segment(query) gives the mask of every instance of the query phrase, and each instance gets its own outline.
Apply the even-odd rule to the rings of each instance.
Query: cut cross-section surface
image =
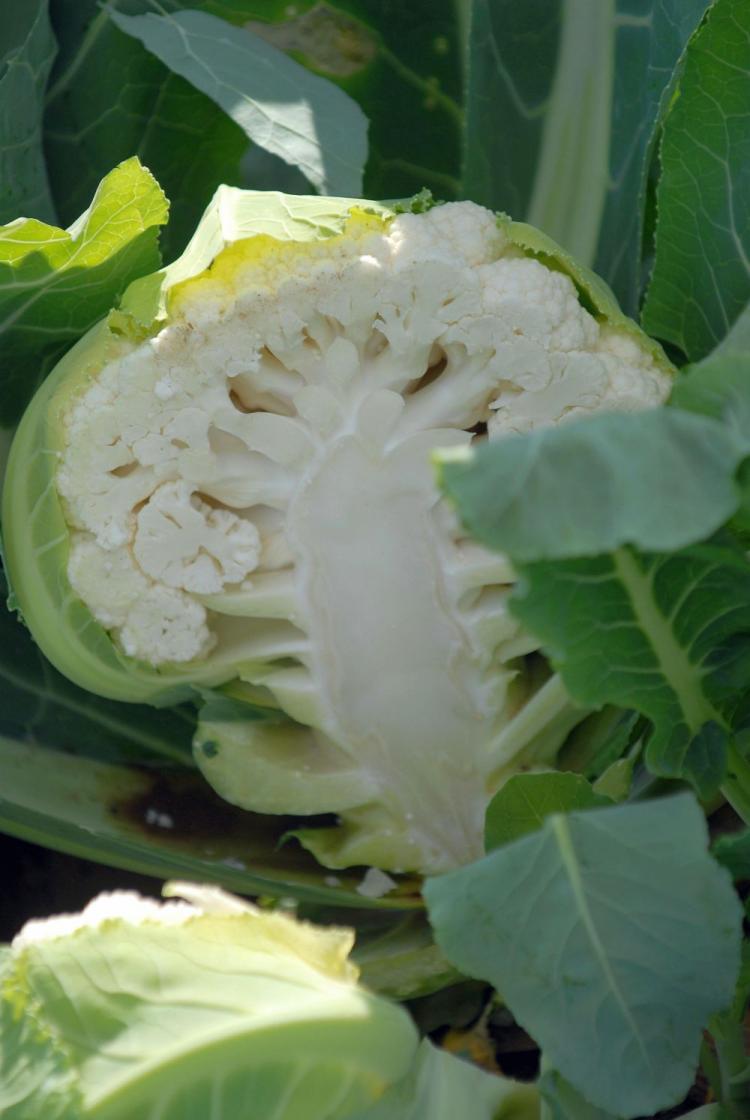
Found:
[[[484,809],[510,767],[549,763],[582,712],[574,708],[551,672],[528,674],[524,657],[538,647],[507,610],[514,577],[506,560],[467,540],[433,481],[432,452],[601,410],[656,406],[669,390],[669,368],[654,346],[608,307],[597,317],[583,307],[572,278],[518,247],[510,223],[469,202],[399,216],[353,210],[333,237],[240,237],[171,289],[164,317],[148,337],[110,339],[105,361],[66,381],[52,404],[63,428],[54,481],[69,536],[68,581],[108,636],[123,664],[202,686],[238,679],[268,699],[268,721],[203,718],[195,754],[206,777],[226,799],[260,812],[339,813],[339,825],[304,833],[302,841],[330,866],[366,863],[392,870],[440,871],[481,855]]]

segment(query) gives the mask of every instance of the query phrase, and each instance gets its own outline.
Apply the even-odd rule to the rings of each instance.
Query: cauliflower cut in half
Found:
[[[621,315],[607,289],[538,232],[466,201],[398,215],[377,204],[221,190],[182,258],[159,278],[135,282],[119,311],[77,345],[42,391],[17,442],[29,458],[34,439],[45,447],[31,517],[52,517],[65,553],[10,544],[12,574],[21,605],[42,647],[62,670],[90,689],[122,699],[170,702],[184,685],[243,687],[262,709],[208,703],[196,742],[197,764],[224,799],[261,813],[339,814],[339,825],[303,832],[302,839],[328,867],[365,863],[389,870],[441,871],[481,855],[484,809],[503,778],[517,766],[549,762],[581,716],[507,608],[514,576],[506,560],[468,540],[434,484],[431,452],[607,409],[635,410],[657,405],[669,392],[669,367],[660,350]],[[26,531],[10,509],[11,539]],[[44,598],[55,610],[54,634]]]

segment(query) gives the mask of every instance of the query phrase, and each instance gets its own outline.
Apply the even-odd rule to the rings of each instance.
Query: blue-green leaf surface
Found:
[[[497,850],[476,863],[426,882],[425,895],[439,945],[462,971],[495,984],[518,1021],[541,1046],[549,1063],[595,1106],[623,1117],[647,1115],[680,1102],[693,1080],[702,1032],[711,1014],[730,1004],[739,967],[742,909],[726,874],[708,855],[705,817],[691,795],[683,794],[673,798],[547,818],[542,829]]]
[[[187,10],[164,15],[127,16],[110,9],[110,16],[121,30],[136,37],[166,65],[212,99],[238,124],[252,141],[300,170],[320,193],[351,196],[361,194],[363,170],[367,154],[367,120],[358,105],[332,83],[313,74],[261,38],[203,11]]]
[[[709,418],[669,409],[657,409],[637,414],[604,414],[531,433],[491,441],[468,453],[445,453],[439,463],[441,483],[471,534],[487,546],[508,553],[516,562],[593,555],[630,543],[649,549],[675,549],[707,537],[724,523],[738,507],[742,494],[733,474],[750,449],[750,432],[742,432]]]

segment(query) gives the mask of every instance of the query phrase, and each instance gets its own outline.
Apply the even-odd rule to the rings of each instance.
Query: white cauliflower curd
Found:
[[[330,867],[361,863],[391,870],[441,871],[481,855],[484,810],[509,767],[550,760],[581,716],[506,606],[514,577],[506,560],[467,539],[435,486],[430,453],[603,410],[638,410],[659,404],[669,391],[668,365],[633,325],[584,306],[571,276],[514,238],[511,223],[464,201],[397,215],[342,207],[338,229],[303,235],[228,236],[205,268],[171,286],[166,315],[147,338],[120,340],[65,400],[55,479],[69,533],[67,580],[120,652],[160,674],[203,683],[240,679],[277,712],[273,720],[204,718],[195,748],[199,766],[224,799],[264,813],[338,814],[338,825],[305,833],[304,842]]]

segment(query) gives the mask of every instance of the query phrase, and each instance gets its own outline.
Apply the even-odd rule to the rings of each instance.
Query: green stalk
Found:
[[[608,184],[610,127],[614,74],[615,0],[562,0],[560,42],[554,80],[544,124],[534,188],[526,220],[542,229],[584,264],[591,265],[595,255]]]

